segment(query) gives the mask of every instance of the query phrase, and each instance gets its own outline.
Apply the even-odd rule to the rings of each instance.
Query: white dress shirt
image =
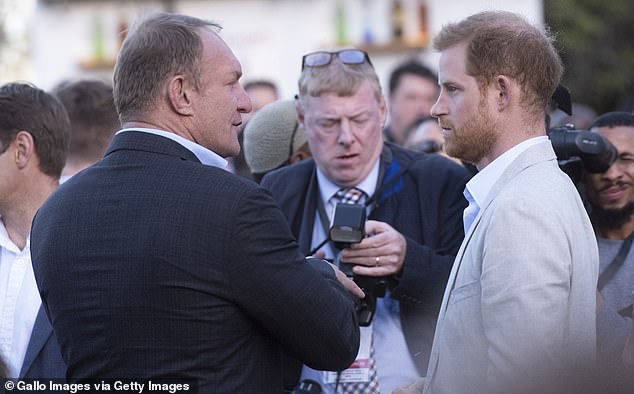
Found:
[[[161,136],[172,140],[178,143],[190,151],[199,159],[202,164],[217,167],[223,169],[227,169],[228,162],[218,154],[194,142],[171,132],[156,129],[146,128],[126,128],[118,131],[115,135],[125,132],[143,132]]]
[[[466,235],[472,223],[493,186],[512,162],[523,152],[532,146],[536,145],[549,138],[546,136],[539,136],[521,142],[505,152],[477,173],[466,185],[464,192],[465,197],[469,203],[468,207],[464,210],[463,217],[465,235]]]
[[[31,336],[34,324],[41,304],[41,300],[35,280],[30,255],[30,242],[28,238],[25,246],[21,251],[11,240],[0,217],[0,354],[7,365],[8,378],[17,378],[19,374]]]

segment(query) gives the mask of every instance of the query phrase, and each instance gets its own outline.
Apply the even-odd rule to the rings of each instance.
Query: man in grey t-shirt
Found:
[[[632,329],[632,292],[634,288],[634,251],[631,245],[634,229],[634,115],[626,112],[611,112],[600,116],[593,123],[591,129],[609,140],[616,147],[618,154],[617,159],[606,172],[597,174],[586,174],[584,180],[588,202],[591,208],[590,216],[596,233],[600,257],[599,296],[597,326],[597,358],[603,373],[607,373],[611,381],[620,380],[623,366],[623,352],[626,340]]]

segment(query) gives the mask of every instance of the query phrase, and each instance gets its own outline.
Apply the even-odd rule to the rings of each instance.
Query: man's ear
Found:
[[[384,96],[381,96],[381,98],[379,104],[379,110],[381,129],[382,131],[385,127],[385,125],[387,118],[387,105]]]
[[[301,148],[292,154],[289,160],[291,164],[304,160],[310,157],[311,157],[307,142]]]
[[[177,75],[168,81],[167,88],[169,102],[174,111],[181,115],[186,116],[192,115],[194,111],[192,107],[192,97],[193,87],[189,81],[182,75]]]
[[[35,156],[35,145],[33,137],[29,132],[25,131],[21,131],[17,133],[15,138],[12,144],[14,147],[14,153],[16,166],[20,169],[24,169]]]
[[[499,111],[501,112],[505,110],[510,104],[512,100],[517,99],[513,96],[517,96],[517,87],[511,79],[504,75],[499,75],[495,77],[494,87],[495,96],[495,102]]]

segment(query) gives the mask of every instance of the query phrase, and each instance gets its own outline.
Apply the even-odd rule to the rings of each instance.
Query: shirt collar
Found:
[[[480,207],[481,207],[495,183],[509,166],[518,156],[529,148],[544,141],[548,141],[548,136],[539,136],[524,141],[511,148],[498,157],[476,174],[466,185],[464,194],[468,201],[474,201]]]
[[[317,180],[322,200],[326,205],[330,199],[341,187],[330,180],[326,176],[320,169],[318,165],[316,170],[317,174]],[[361,182],[354,186],[366,193],[368,198],[374,194],[378,181],[380,158],[377,159],[372,169],[366,178]]]
[[[17,245],[10,239],[7,231],[1,216],[0,217],[0,248],[4,248],[13,253],[18,254],[21,252]],[[28,250],[30,242],[30,234],[27,238],[24,250]]]
[[[192,141],[173,133],[161,130],[148,128],[126,128],[117,132],[115,135],[125,132],[134,131],[143,132],[161,136],[172,140],[178,143],[193,153],[202,164],[219,168],[226,169],[228,162],[223,158],[214,152]]]

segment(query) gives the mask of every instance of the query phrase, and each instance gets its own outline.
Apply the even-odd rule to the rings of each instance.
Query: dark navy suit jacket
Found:
[[[322,261],[305,261],[279,207],[265,189],[218,168],[202,165],[191,152],[169,138],[131,131],[116,135],[104,159],[64,183],[42,206],[35,218],[30,241],[36,281],[68,366],[68,382],[91,378],[174,379],[200,385],[200,393],[273,393],[282,391],[282,353],[290,353],[310,365],[327,369],[343,369],[353,361],[360,343],[353,299],[337,280],[332,269]]]
[[[40,307],[34,325],[19,376],[20,379],[34,379],[38,378],[51,379],[65,379],[66,365],[61,355],[58,343],[48,318],[43,307]]]
[[[390,224],[405,237],[407,250],[402,273],[396,277],[396,284],[391,290],[392,297],[399,300],[403,332],[411,355],[421,375],[425,375],[439,307],[454,258],[463,238],[462,212],[467,204],[462,192],[471,174],[462,167],[439,155],[426,155],[407,150],[386,141],[381,157],[383,178],[379,183],[386,184],[368,218]],[[310,252],[312,234],[319,195],[314,160],[310,159],[277,170],[266,175],[261,184],[272,192],[275,199],[281,206],[304,253]],[[389,181],[396,176],[396,181]]]

